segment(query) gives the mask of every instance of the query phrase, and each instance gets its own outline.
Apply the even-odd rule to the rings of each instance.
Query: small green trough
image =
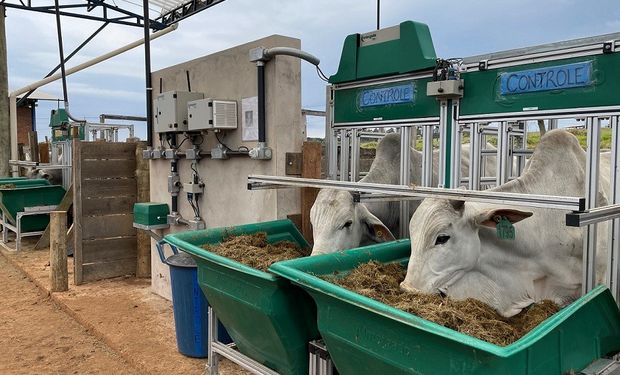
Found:
[[[595,359],[620,351],[620,312],[609,290],[600,286],[551,317],[513,344],[501,347],[452,330],[347,290],[317,277],[337,272],[345,274],[360,264],[373,260],[384,263],[398,262],[406,265],[410,251],[409,239],[365,247],[339,253],[279,262],[272,265],[269,270],[286,278],[307,290],[316,302],[318,313],[318,326],[332,359],[340,374],[366,374],[469,375],[473,374],[532,375],[565,374],[583,369]]]
[[[24,212],[26,207],[47,206],[54,206],[59,204],[65,194],[65,190],[61,186],[51,185],[45,180],[24,180],[24,182],[29,181],[34,181],[36,185],[28,186],[22,186],[18,185],[19,181],[10,182],[16,187],[6,188],[0,187],[0,208],[6,216],[8,221],[15,224],[18,212]],[[21,221],[21,226],[22,232],[33,232],[45,230],[49,222],[49,216],[44,214],[27,216],[23,217]]]
[[[266,232],[270,243],[289,241],[296,243],[303,248],[310,247],[291,221],[287,220],[274,221],[230,227],[184,232],[167,235],[165,241],[192,255],[198,264],[198,281],[211,306],[237,346],[240,352],[282,374],[291,375],[308,374],[308,342],[319,337],[316,325],[316,307],[307,293],[287,280],[271,273],[263,272],[205,250],[200,246],[218,243],[228,236]]]

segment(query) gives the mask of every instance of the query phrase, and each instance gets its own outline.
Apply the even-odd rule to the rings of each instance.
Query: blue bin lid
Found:
[[[180,252],[171,256],[166,259],[166,263],[170,266],[182,267],[189,268],[195,268],[198,266],[192,256],[184,252]]]

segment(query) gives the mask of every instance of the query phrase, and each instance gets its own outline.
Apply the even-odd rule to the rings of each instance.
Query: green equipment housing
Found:
[[[85,130],[83,124],[77,124],[71,122],[67,113],[65,109],[59,108],[51,111],[50,121],[49,126],[51,128],[52,140],[54,142],[71,140],[74,139],[71,132],[71,127],[78,127],[78,139],[83,140],[85,139]]]

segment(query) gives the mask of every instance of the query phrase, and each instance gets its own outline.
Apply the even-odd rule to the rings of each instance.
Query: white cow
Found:
[[[321,189],[310,212],[310,218],[313,229],[314,244],[312,255],[336,252],[357,247],[368,243],[394,240],[394,233],[398,233],[399,221],[399,202],[381,202],[355,203],[351,194],[346,191],[330,189]],[[378,144],[375,158],[367,175],[360,182],[387,184],[399,184],[400,156],[400,134],[392,133],[385,136]],[[414,184],[421,184],[422,153],[411,148],[411,177]],[[461,174],[466,176],[469,169],[469,145],[463,145],[461,153]],[[433,184],[437,185],[438,151],[434,151]],[[495,157],[486,157],[485,162],[487,171],[495,171]],[[415,210],[421,201],[410,201],[410,216]]]
[[[433,199],[425,199],[410,220],[411,254],[406,277],[400,286],[405,290],[444,294],[457,299],[474,298],[489,304],[505,317],[513,316],[534,302],[548,298],[562,305],[578,296],[581,290],[582,266],[583,229],[565,226],[565,212],[548,209],[521,210],[510,207],[468,202]],[[584,196],[586,156],[575,137],[564,130],[554,130],[547,133],[541,140],[521,177],[495,188],[490,191],[563,196]],[[496,236],[496,224],[503,217],[515,225],[516,240],[502,240]],[[597,275],[600,282],[604,274],[604,256],[600,251],[606,248],[606,225],[599,225]],[[608,189],[609,163],[601,162],[601,185]],[[599,192],[599,204],[607,204],[606,195],[601,188]]]

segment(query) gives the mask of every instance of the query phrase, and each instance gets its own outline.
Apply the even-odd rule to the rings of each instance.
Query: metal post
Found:
[[[149,0],[143,0],[143,4],[144,40],[145,70],[145,85],[146,93],[145,91],[146,107],[147,129],[147,146],[153,146],[153,130],[152,87],[151,66],[150,35]]]
[[[345,181],[349,180],[349,168],[350,142],[349,133],[346,129],[342,129],[340,132],[340,180]]]
[[[8,73],[7,60],[6,35],[5,30],[5,7],[0,4],[0,176],[8,176],[10,172],[9,161],[11,158],[11,135],[9,111]]]
[[[498,131],[497,138],[498,142],[497,155],[497,186],[504,184],[508,181],[508,163],[510,147],[509,142],[509,129],[507,121],[503,121],[498,124],[497,133]]]
[[[410,171],[411,167],[410,146],[411,142],[411,136],[412,130],[410,126],[405,126],[400,128],[401,134],[400,157],[400,164],[399,183],[402,185],[409,185],[411,181]],[[409,233],[409,210],[410,202],[407,200],[402,200],[399,207],[400,211],[400,238],[407,238]]]
[[[587,134],[587,153],[586,176],[586,184],[585,188],[586,196],[586,209],[595,208],[597,205],[597,201],[599,186],[599,173],[598,169],[599,163],[600,131],[600,120],[589,116],[586,120]],[[585,232],[583,250],[583,277],[582,290],[584,294],[593,289],[596,283],[596,262],[597,224],[593,224],[586,227]]]
[[[438,186],[449,188],[445,184],[449,177],[446,176],[446,169],[449,162],[448,153],[448,149],[450,145],[448,141],[448,104],[447,100],[440,100],[440,113],[439,136],[440,145],[439,146],[439,155]]]
[[[327,170],[328,179],[337,180],[337,173],[338,165],[337,167],[338,155],[338,135],[336,130],[332,127],[333,111],[333,89],[331,85],[326,88],[326,105],[325,128],[326,152],[328,161]]]
[[[548,131],[559,128],[558,127],[558,119],[552,119],[548,120]]]
[[[452,160],[450,162],[450,183],[448,187],[455,188],[460,185],[461,145],[461,132],[459,127],[455,125],[453,120],[454,114],[458,113],[458,101],[452,101],[451,110],[449,112],[450,120],[449,125],[451,133],[451,156]]]
[[[620,272],[620,219],[613,219],[609,224],[609,249],[607,263],[607,277],[606,282],[612,294],[615,298],[617,303],[620,303],[620,286],[619,282]],[[610,170],[610,189],[611,195],[609,204],[616,204],[620,203],[620,187],[618,171],[620,167],[620,158],[618,154],[620,145],[619,116],[612,116],[610,120],[610,125],[612,130]]]
[[[218,335],[217,322],[217,318],[212,308],[208,306],[208,358],[206,371],[208,375],[217,375],[219,371],[219,354],[213,350],[213,343],[219,341]]]
[[[360,138],[358,135],[358,129],[350,129],[350,142],[351,146],[350,157],[350,181],[355,182],[359,180],[360,152]]]
[[[433,137],[434,126],[424,126],[422,132],[423,143],[422,150],[422,172],[421,185],[427,187],[431,187],[433,182],[432,180],[433,170],[433,147],[432,143]]]
[[[480,165],[482,161],[481,156],[481,133],[479,128],[480,124],[478,123],[472,123],[470,129],[470,155],[469,178],[469,190],[480,190]]]

